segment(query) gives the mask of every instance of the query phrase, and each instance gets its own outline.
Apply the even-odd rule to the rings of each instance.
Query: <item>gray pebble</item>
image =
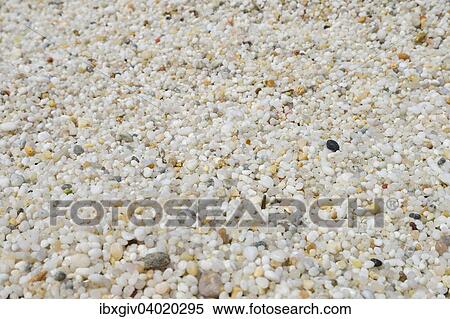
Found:
[[[80,155],[84,153],[84,148],[83,150],[82,146],[78,145],[75,145],[73,149],[73,151],[76,155]]]
[[[61,271],[59,271],[55,273],[54,278],[57,281],[61,281],[65,280],[66,276],[67,277],[65,273]]]
[[[118,135],[118,140],[121,141],[127,142],[129,143],[133,142],[133,138],[132,135],[131,135],[127,133],[122,133]]]
[[[170,262],[170,258],[168,254],[163,252],[154,252],[156,253],[151,253],[146,256],[143,258],[144,264],[144,268],[147,270],[153,269],[154,270],[159,270],[163,271],[169,266]]]
[[[409,217],[414,219],[419,220],[421,219],[421,215],[417,213],[411,213],[410,212]]]
[[[267,243],[264,241],[259,241],[255,243],[254,242],[254,246],[259,247],[259,246],[263,246],[265,250],[266,249],[267,250],[268,248]]]
[[[63,184],[61,187],[62,190],[71,189],[72,189],[72,185],[70,184]]]
[[[73,290],[74,286],[72,281],[70,280],[71,281],[67,281],[65,287],[65,288],[69,290]]]
[[[32,264],[27,264],[26,268],[25,269],[26,272],[30,272],[32,270],[33,266]]]
[[[437,163],[437,165],[442,166],[446,161],[446,159],[442,157],[442,158],[439,159]]]
[[[27,141],[24,139],[20,141],[19,143],[19,147],[22,151],[26,145]]]

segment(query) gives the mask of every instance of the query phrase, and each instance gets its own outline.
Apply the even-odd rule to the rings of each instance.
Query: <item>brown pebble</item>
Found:
[[[311,250],[316,249],[316,245],[313,243],[308,243],[306,247],[305,246],[305,251],[309,254]]]
[[[45,279],[47,274],[47,271],[41,271],[41,272],[31,277],[29,282],[34,282],[41,281]]]
[[[366,21],[367,17],[365,16],[360,16],[358,19],[358,23],[364,23]]]
[[[230,241],[229,237],[225,229],[223,228],[222,228],[218,230],[218,234],[221,238],[224,244],[228,244]]]
[[[265,84],[267,87],[271,87],[271,88],[275,87],[276,84],[274,80],[267,80],[266,79]]]
[[[409,224],[412,229],[414,230],[418,230],[416,224],[414,222],[410,222]]]
[[[401,60],[410,60],[410,56],[407,54],[403,52],[399,52],[401,53],[398,53],[398,58]]]
[[[266,209],[267,199],[266,193],[265,195],[264,193],[261,204],[261,209]]]
[[[303,289],[299,291],[299,297],[302,299],[308,299],[310,295],[310,293],[306,290]]]
[[[419,19],[420,19],[420,28],[423,29],[424,29],[426,24],[426,20],[427,20],[425,15],[421,15]]]
[[[25,154],[30,157],[35,155],[35,151],[33,147],[29,146],[25,146],[23,150],[24,150]]]
[[[446,243],[442,240],[436,241],[435,248],[439,255],[441,255],[441,256],[448,251],[448,247]]]
[[[299,86],[295,88],[294,91],[297,96],[301,96],[305,94],[306,92],[306,88],[303,86]]]
[[[116,122],[121,123],[122,123],[124,119],[124,115],[120,115],[116,117]]]
[[[47,63],[51,63],[50,64],[54,62],[54,59],[52,57],[48,57],[47,59]]]
[[[399,274],[399,281],[403,282],[406,281],[407,277],[403,271],[400,271]]]
[[[239,294],[242,290],[241,291],[240,287],[233,287],[231,294],[231,298],[235,299],[236,298],[237,298]]]
[[[426,41],[427,35],[427,33],[422,31],[418,33],[415,38],[414,42],[417,44],[422,44]]]

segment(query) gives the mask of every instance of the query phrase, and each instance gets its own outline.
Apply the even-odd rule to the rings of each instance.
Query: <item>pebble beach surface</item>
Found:
[[[2,0],[0,10],[0,298],[387,298],[447,298],[450,286],[450,163],[449,7],[447,1],[286,1],[262,0],[232,1],[34,1]],[[56,225],[50,226],[50,200],[121,199],[219,197],[227,199],[222,208],[229,213],[243,197],[267,206],[266,211],[278,211],[271,205],[276,197],[293,197],[307,201],[322,197],[348,197],[358,198],[363,208],[376,196],[397,204],[384,211],[384,228],[377,229],[363,218],[358,228],[328,229],[306,221],[304,227],[250,228],[178,228],[134,226],[120,210],[115,227],[106,217],[96,226],[76,225],[67,217],[58,217]],[[346,217],[343,209],[323,210],[323,218],[336,219]]]

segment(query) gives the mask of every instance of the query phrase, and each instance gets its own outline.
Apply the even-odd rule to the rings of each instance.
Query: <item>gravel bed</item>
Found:
[[[449,297],[450,279],[450,160],[449,9],[447,1],[347,1],[289,0],[199,1],[174,0],[134,1],[55,1],[5,0],[0,2],[0,298],[445,298]],[[223,198],[222,210],[230,215],[244,197],[270,213],[293,213],[291,208],[274,207],[277,198],[295,198],[309,203],[318,198],[357,198],[361,207],[381,209],[370,204],[375,197],[384,199],[384,227],[376,228],[372,217],[361,217],[357,227],[330,228],[316,225],[304,215],[304,224],[272,227],[171,227],[134,225],[124,209],[118,209],[118,223],[112,225],[109,212],[94,226],[75,224],[67,214],[50,223],[50,200],[133,200],[155,198],[160,202],[180,198]],[[319,213],[322,219],[346,219],[346,209],[330,206]],[[144,215],[150,212],[139,208],[135,212]],[[93,211],[81,210],[88,217]]]

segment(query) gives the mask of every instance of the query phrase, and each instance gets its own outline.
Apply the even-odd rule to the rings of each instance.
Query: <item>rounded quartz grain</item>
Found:
[[[71,269],[75,270],[79,268],[85,268],[89,266],[91,262],[90,263],[90,258],[85,254],[77,254],[70,256],[66,257],[66,260],[68,260],[69,266]]]
[[[214,272],[210,272],[206,273],[202,273],[201,278],[200,276],[198,287],[200,295],[204,297],[205,298],[218,298],[220,294],[222,287],[222,283],[220,275]]]
[[[4,189],[5,188],[10,186],[10,179],[6,177],[0,177],[0,188]]]
[[[254,261],[258,255],[258,250],[256,247],[252,246],[246,246],[243,251],[243,255],[246,259],[250,261]]]
[[[170,288],[169,284],[166,282],[161,282],[163,283],[159,283],[155,286],[155,290],[158,294],[163,295],[167,294],[169,292]]]
[[[270,258],[276,261],[281,263],[285,261],[286,260],[288,256],[284,251],[280,250],[276,250],[270,253]]]
[[[18,127],[18,123],[16,122],[2,122],[4,123],[0,123],[0,132],[8,132],[15,131]]]
[[[273,187],[274,183],[273,179],[269,176],[262,176],[260,182],[260,184],[266,188],[270,188]]]
[[[268,288],[269,284],[269,280],[264,277],[257,277],[255,281],[258,287],[264,289]]]
[[[25,178],[22,175],[18,174],[12,174],[10,178],[10,180],[11,186],[18,187],[19,187],[25,182]]]

